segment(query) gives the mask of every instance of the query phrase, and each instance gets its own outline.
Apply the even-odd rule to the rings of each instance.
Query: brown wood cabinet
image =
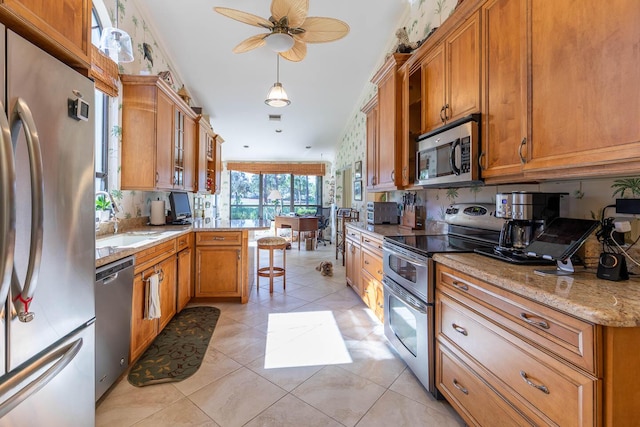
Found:
[[[553,2],[548,5],[530,1],[531,30],[532,142],[529,153],[530,157],[524,168],[526,176],[541,179],[579,177],[615,174],[633,175],[640,171],[640,137],[638,75],[640,27],[636,24],[640,19],[640,8],[635,0],[617,0],[604,3],[594,0],[586,0],[574,5],[564,2]]]
[[[57,58],[86,75],[90,67],[91,45],[91,12],[92,4],[90,0],[57,0],[55,6],[48,2],[40,0],[0,0],[0,21],[9,28],[21,35]]]
[[[189,302],[193,295],[193,285],[192,281],[193,273],[193,234],[190,233],[177,238],[177,299],[176,297],[177,305],[177,312],[180,312]]]
[[[490,182],[517,180],[523,180],[523,166],[527,158],[529,122],[528,115],[528,76],[527,9],[529,1],[515,0],[490,0],[482,7],[483,39],[483,83],[482,146],[481,168],[483,178]]]
[[[129,359],[131,363],[140,356],[158,334],[166,325],[176,313],[176,279],[177,267],[175,253],[176,244],[175,239],[157,245],[136,254],[136,260],[133,289],[130,346],[130,354]],[[145,299],[148,278],[155,273],[160,275],[160,295],[161,319],[145,319]]]
[[[360,232],[346,225],[345,254],[345,258],[346,280],[348,285],[352,287],[357,294],[361,295],[362,292],[360,280],[361,262],[361,255]]]
[[[208,177],[211,181],[210,182],[210,190],[212,194],[219,194],[221,187],[222,158],[222,144],[224,143],[224,139],[219,135],[216,134],[213,143],[213,159],[209,161],[208,166]]]
[[[376,191],[380,190],[401,188],[407,185],[410,179],[409,154],[404,144],[402,111],[403,99],[403,77],[399,69],[406,61],[410,54],[391,54],[370,81],[378,86],[377,101],[377,125],[371,124],[377,127],[375,138],[367,139],[367,174],[371,168],[373,173],[371,181],[367,181],[367,187]],[[367,131],[369,131],[369,115],[367,115]],[[373,114],[370,119],[375,120]]]
[[[346,223],[346,279],[348,284],[383,323],[384,313],[384,298],[382,282],[382,237],[374,233],[365,231]]]
[[[375,186],[377,170],[377,166],[376,162],[377,156],[377,151],[379,136],[379,118],[378,99],[375,95],[361,110],[366,116],[366,188],[369,190],[373,190]]]
[[[243,303],[248,302],[248,231],[212,231],[196,233],[195,266],[195,297],[220,298],[238,300]]]
[[[436,382],[438,388],[469,425],[527,425],[598,426],[634,425],[640,413],[636,400],[640,393],[631,359],[636,358],[640,347],[640,327],[607,327],[596,325],[522,297],[451,268],[436,264]]]
[[[474,13],[462,24],[427,54],[421,64],[423,75],[423,103],[425,132],[435,129],[447,123],[470,114],[480,111],[480,18],[479,13]]]
[[[121,75],[123,86],[122,129],[122,147],[121,188],[125,190],[178,190],[194,191],[196,161],[195,154],[195,114],[187,104],[158,76]]]

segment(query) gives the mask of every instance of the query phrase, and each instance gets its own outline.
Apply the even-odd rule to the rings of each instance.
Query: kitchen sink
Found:
[[[96,249],[107,247],[118,248],[133,248],[146,245],[155,241],[172,235],[178,233],[177,231],[156,232],[136,231],[134,232],[130,232],[113,235],[108,237],[98,238],[96,241]]]

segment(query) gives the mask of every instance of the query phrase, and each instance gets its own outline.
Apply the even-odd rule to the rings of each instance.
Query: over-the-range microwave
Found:
[[[480,114],[472,114],[448,124],[440,128],[420,136],[416,140],[416,184],[428,187],[469,186],[482,183],[480,174],[479,157],[481,148],[479,138]]]

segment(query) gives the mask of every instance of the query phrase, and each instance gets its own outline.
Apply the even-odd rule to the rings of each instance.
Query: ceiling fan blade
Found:
[[[309,7],[309,0],[273,0],[271,6],[271,16],[277,21],[286,16],[288,19],[288,27],[299,27],[304,23],[308,13]]]
[[[349,33],[350,27],[344,22],[334,18],[318,17],[307,17],[302,26],[305,32],[298,35],[299,38],[307,43],[320,43],[334,41],[344,37]]]
[[[260,34],[248,38],[243,41],[236,46],[233,50],[234,53],[242,53],[261,47],[266,44],[265,38],[270,34]]]
[[[270,29],[273,28],[273,24],[268,20],[258,16],[245,12],[233,9],[221,7],[214,7],[215,11],[225,16],[238,21],[244,23],[254,26],[266,28]]]
[[[279,55],[283,58],[293,62],[298,62],[305,58],[307,52],[307,48],[306,43],[299,40],[294,37],[295,42],[293,47],[289,50],[284,52],[280,52]]]

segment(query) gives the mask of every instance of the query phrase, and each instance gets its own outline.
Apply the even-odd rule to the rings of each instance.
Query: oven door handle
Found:
[[[384,247],[383,243],[383,251],[387,251],[389,255],[394,256],[403,260],[413,265],[420,267],[425,267],[427,263],[425,260],[403,252],[399,252],[399,251],[395,249],[391,249]]]
[[[389,293],[393,295],[409,306],[413,309],[423,314],[427,314],[427,305],[396,284],[384,278],[383,278],[382,282],[384,287],[384,291]]]

